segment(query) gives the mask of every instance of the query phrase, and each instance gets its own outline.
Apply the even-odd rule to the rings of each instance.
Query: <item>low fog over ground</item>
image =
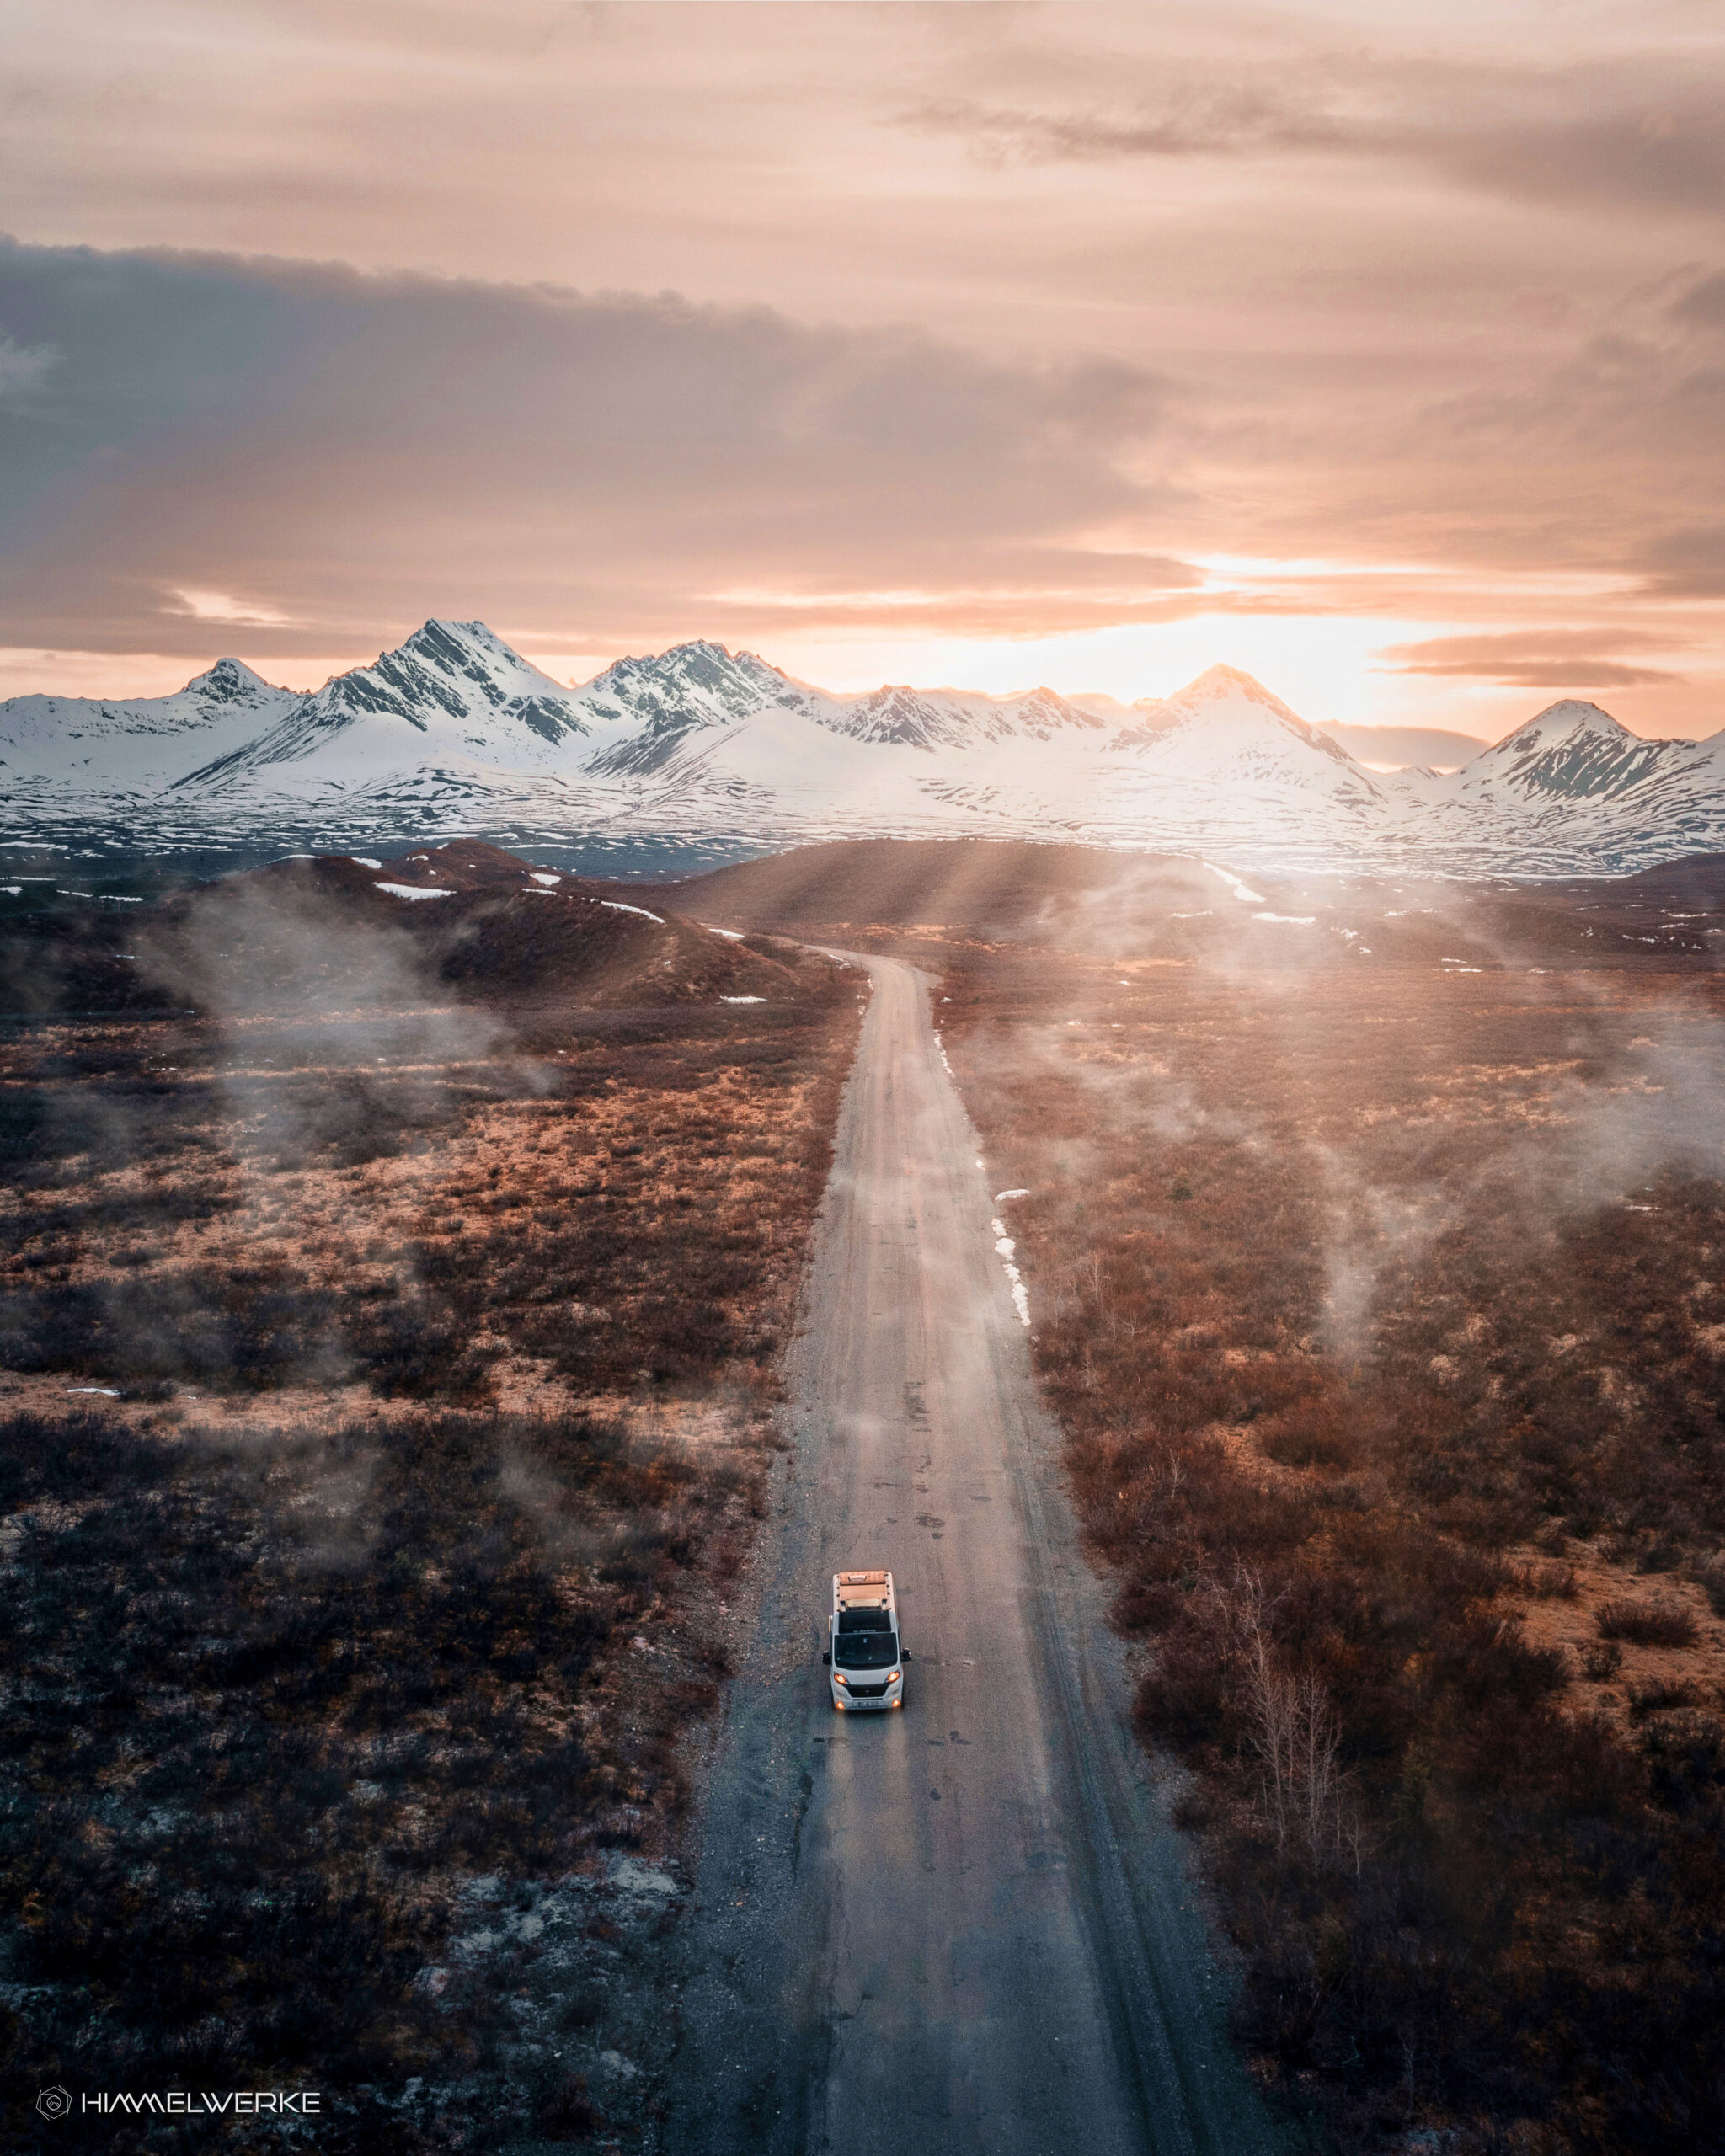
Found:
[[[1271,881],[1201,859],[960,841],[811,846],[672,885],[590,882],[465,842],[398,857],[291,862],[131,908],[67,901],[6,923],[0,1100],[0,1557],[13,1609],[5,1825],[22,2059],[31,2077],[323,2075],[372,2148],[494,2146],[495,2132],[648,2147],[672,2030],[661,2009],[698,1732],[729,1668],[725,1598],[764,1500],[773,1401],[857,1021],[857,984],[823,949],[879,948],[924,969],[943,1047],[982,1137],[998,1224],[1085,1531],[1135,1659],[1139,1729],[1241,1958],[1235,2034],[1260,2080],[1322,2113],[1341,2146],[1687,2149],[1717,2141],[1725,1684],[1725,1186],[1717,1105],[1725,1078],[1725,867],[1704,857],[1610,883],[1462,885],[1387,878]]]
[[[1725,1153],[1717,1108],[1725,1082],[1725,862],[1701,858],[1615,883],[1479,887],[1389,879],[1273,882],[1188,859],[1116,860],[1073,848],[812,848],[686,886],[683,903],[729,925],[769,922],[917,957],[933,978],[937,1022],[1000,1190],[1001,1248],[1023,1278],[1035,1354],[1094,1553],[1117,1582],[1116,1618],[1140,1650],[1139,1716],[1244,1957],[1236,2031],[1265,2080],[1318,2105],[1343,2145],[1567,2150],[1715,2146],[1722,2115],[1716,1930],[1725,1797],[1725,1434],[1718,1409],[1725,1334]]]
[[[9,1604],[0,1782],[8,2147],[37,2146],[36,2087],[317,2085],[329,2091],[331,2147],[407,2151],[643,2132],[666,2031],[653,2006],[660,1931],[683,1895],[676,1825],[689,1790],[686,1732],[713,1707],[726,1662],[719,1580],[748,1545],[770,1455],[772,1403],[857,1011],[843,973],[793,946],[727,936],[491,850],[463,845],[392,860],[294,862],[123,910],[92,902],[13,918],[0,942],[0,1577]]]

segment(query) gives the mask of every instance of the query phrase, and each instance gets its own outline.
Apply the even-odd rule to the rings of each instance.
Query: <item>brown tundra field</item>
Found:
[[[1139,1719],[1240,1953],[1236,2033],[1263,2078],[1316,2111],[1341,2147],[1546,2156],[1725,2147],[1725,862],[1685,863],[1617,884],[1475,891],[1412,884],[1245,885],[1193,862],[1121,862],[1069,847],[816,848],[705,879],[712,918],[766,921],[918,958],[932,976],[937,1021],[987,1158],[1031,1300],[1033,1353],[1092,1552],[1118,1583],[1115,1618],[1140,1653]]]
[[[1700,861],[1617,883],[1514,889],[1246,881],[1204,864],[1047,846],[879,843],[811,848],[659,890],[580,884],[472,846],[407,857],[384,873],[442,899],[395,899],[352,862],[291,865],[117,921],[83,913],[9,926],[0,1107],[0,1556],[8,1603],[0,1780],[11,2084],[109,2082],[149,2059],[215,2084],[321,2081],[345,2093],[319,2148],[413,2152],[521,2138],[649,2147],[674,2005],[657,1987],[684,1894],[679,1828],[729,1658],[728,1586],[765,1502],[777,1382],[858,1019],[858,980],[814,947],[882,948],[917,959],[1029,1294],[1033,1354],[1087,1539],[1135,1659],[1139,1729],[1236,1956],[1236,2033],[1257,2072],[1340,2148],[1446,2156],[1599,2156],[1725,2147],[1725,1012],[1722,864]],[[154,2150],[145,2129],[108,2127],[99,2146]],[[19,2106],[8,2145],[37,2147],[40,2121]],[[253,2145],[236,2124],[188,2147]]]
[[[665,2022],[652,1999],[656,1945],[684,1891],[676,1854],[691,1747],[729,1666],[726,1579],[748,1545],[771,1458],[777,1374],[859,1016],[855,977],[793,947],[713,936],[671,914],[470,846],[387,864],[383,876],[445,897],[404,901],[350,862],[291,864],[117,920],[84,910],[8,924],[0,1069],[0,1576],[8,1617],[0,1641],[0,1908],[8,1940],[5,2148],[277,2147],[267,2129],[40,2120],[38,2086],[318,2087],[331,2092],[320,2150],[485,2149],[500,2136],[638,2143],[649,2116]]]

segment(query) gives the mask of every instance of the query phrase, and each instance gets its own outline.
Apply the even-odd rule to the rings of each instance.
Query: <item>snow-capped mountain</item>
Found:
[[[369,667],[353,670],[300,700],[254,739],[184,773],[179,785],[227,789],[282,766],[308,766],[307,777],[315,785],[338,763],[344,777],[387,775],[410,760],[446,758],[510,769],[546,769],[561,748],[586,731],[569,691],[517,655],[482,623],[430,622]]]
[[[621,659],[578,693],[575,700],[587,725],[608,737],[586,767],[596,776],[646,776],[671,761],[692,734],[733,723],[770,707],[809,710],[829,702],[749,652],[731,653],[721,645],[700,640],[654,657]]]
[[[1092,739],[1017,744],[987,758],[965,757],[959,772],[937,789],[943,805],[1020,828],[1047,824],[1060,835],[1097,842],[1226,848],[1233,857],[1311,864],[1327,853],[1379,846],[1398,812],[1376,778],[1247,674],[1218,664],[1172,697],[1134,707],[1130,724],[1099,729]]]
[[[1227,665],[1214,665],[1175,696],[1143,709],[1140,723],[1116,734],[1113,746],[1172,786],[1235,792],[1243,789],[1270,797],[1320,795],[1334,808],[1353,814],[1381,809],[1387,799],[1375,778],[1329,737],[1309,724],[1251,676]]]
[[[1020,696],[998,698],[949,690],[923,691],[904,686],[886,686],[843,705],[829,722],[837,730],[864,742],[923,749],[960,748],[1017,737],[1045,741],[1064,733],[1105,731],[1104,721],[1043,686]]]
[[[854,699],[832,696],[795,680],[750,652],[730,653],[720,645],[702,642],[679,647],[657,658],[622,659],[578,693],[578,706],[595,722],[620,730],[620,738],[587,763],[595,775],[646,775],[670,763],[692,735],[773,709],[796,712],[830,730],[870,744],[922,749],[968,747],[1017,734],[1044,739],[1065,728],[1101,730],[1102,722],[1042,687],[1018,697],[999,698],[950,690],[922,691],[891,685]]]
[[[1422,842],[1437,847],[1483,847],[1506,856],[1519,847],[1524,873],[1563,873],[1573,867],[1611,873],[1725,846],[1725,733],[1701,743],[1638,738],[1592,702],[1567,699],[1553,704],[1455,772],[1400,771],[1381,781],[1389,795],[1404,806]]]
[[[125,701],[30,694],[0,703],[0,783],[8,791],[33,782],[99,792],[158,789],[200,760],[232,753],[305,701],[300,692],[273,686],[238,660],[227,657],[169,696]]]
[[[431,621],[396,649],[308,694],[272,687],[237,661],[223,660],[173,696],[132,702],[23,696],[0,706],[0,837],[62,844],[96,827],[163,850],[234,840],[353,850],[451,831],[501,834],[523,826],[574,845],[596,833],[665,842],[786,843],[810,837],[895,835],[1059,837],[1114,846],[1185,849],[1268,870],[1367,866],[1454,874],[1614,873],[1725,846],[1725,734],[1701,744],[1640,740],[1592,704],[1558,702],[1455,774],[1372,772],[1247,675],[1219,665],[1165,700],[1065,699],[1044,688],[1011,697],[895,686],[845,698],[797,681],[756,655],[702,641],[615,664],[583,687],[567,687],[519,657],[481,623]]]
[[[1458,774],[1462,795],[1475,798],[1514,794],[1530,801],[1547,798],[1576,800],[1621,795],[1677,758],[1691,743],[1652,741],[1633,735],[1598,705],[1577,700],[1562,700],[1549,707],[1509,736],[1483,752]]]

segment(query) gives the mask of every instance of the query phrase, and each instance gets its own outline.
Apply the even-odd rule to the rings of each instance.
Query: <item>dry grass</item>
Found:
[[[616,1018],[590,1030],[511,1031],[491,1054],[433,1064],[373,1056],[387,1022],[366,1011],[328,1015],[357,1051],[336,1062],[326,1038],[309,1064],[296,1051],[297,1027],[204,1024],[34,1028],[0,1060],[0,1117],[9,1117],[16,1163],[0,1203],[0,1353],[13,1371],[63,1370],[72,1381],[275,1390],[296,1380],[364,1379],[381,1395],[484,1397],[492,1358],[537,1356],[582,1394],[648,1379],[728,1370],[752,1384],[770,1368],[820,1178],[845,1013],[817,1000],[813,1010]]]
[[[1375,2146],[1431,2130],[1454,2152],[1703,2148],[1725,2136],[1717,1911],[1724,1905],[1725,1445],[1718,1385],[1725,1208],[1711,1129],[1724,1073],[1720,990],[1708,973],[1469,975],[1417,967],[1265,974],[1232,960],[1154,967],[953,943],[940,990],[944,1038],[1000,1182],[1033,1191],[1012,1208],[1042,1380],[1060,1417],[1087,1534],[1119,1580],[1119,1621],[1148,1649],[1140,1709],[1146,1732],[1198,1771],[1185,1817],[1204,1827],[1212,1876],[1246,1959],[1238,2031],[1268,2077],[1320,2103],[1346,2146]]]
[[[534,1918],[500,1961],[463,1957],[475,1895],[529,1913],[601,1876],[616,1852],[670,1849],[687,1793],[686,1744],[729,1668],[728,1584],[751,1543],[773,1438],[778,1349],[789,1323],[857,1024],[856,992],[829,968],[775,966],[777,1001],[734,1007],[696,1000],[604,1010],[386,1002],[29,1024],[0,1054],[0,1565],[8,1605],[0,1796],[10,1978],[28,2010],[0,2020],[14,2087],[323,2084],[339,2105],[333,2146],[397,2150],[488,2147],[499,2130],[565,2138],[649,2132],[639,2078],[601,2100],[569,2065],[618,2015],[617,1925],[595,1916],[555,1971],[535,1968]],[[409,2074],[441,2090],[430,2114],[396,2104]],[[25,2100],[7,2116],[14,2146],[38,2130]],[[559,2025],[605,1974],[605,2001]]]

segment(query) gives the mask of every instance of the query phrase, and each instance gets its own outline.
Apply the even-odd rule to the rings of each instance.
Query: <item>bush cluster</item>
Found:
[[[84,2145],[30,2109],[36,2087],[324,2087],[337,2105],[317,2145],[346,2156],[491,2148],[503,2129],[559,2142],[619,2130],[579,2078],[521,2038],[533,1949],[509,1947],[505,1977],[429,1985],[474,1892],[552,1893],[606,1848],[655,1848],[686,1796],[681,1742],[716,1700],[728,1650],[708,1615],[760,1513],[777,1360],[827,1169],[857,1000],[827,969],[775,969],[783,1002],[601,1011],[517,1007],[439,1036],[446,1063],[371,1054],[390,1014],[363,1014],[348,1033],[303,1011],[251,1022],[243,1041],[185,1011],[82,1022],[49,982],[35,1024],[0,1049],[0,1367],[40,1391],[98,1383],[126,1394],[118,1413],[0,1419],[0,1977],[21,2010],[0,2015],[7,2148]],[[566,2028],[589,2033],[597,1972],[617,1950],[598,1932],[580,1940]],[[497,1369],[523,1364],[567,1409],[502,1413]],[[185,2130],[172,2146],[274,2147],[232,2127]],[[699,1446],[625,1432],[674,1428],[686,1401],[706,1415]],[[119,2127],[102,2143],[120,2152],[169,2146],[159,2128]],[[419,2125],[392,2102],[414,2075],[439,2096]],[[376,1396],[352,1415],[319,1396],[359,1381]]]
[[[575,1414],[550,1422],[443,1412],[352,1426],[318,1442],[275,1431],[232,1447],[174,1441],[90,1415],[0,1422],[0,1508],[19,1525],[7,1580],[9,1620],[0,1654],[9,1709],[0,1734],[0,1913],[15,1941],[9,1979],[29,1988],[29,2010],[6,2031],[8,2084],[259,2086],[318,2079],[365,2109],[366,2088],[393,2095],[409,2073],[457,2076],[484,2057],[488,2002],[451,2014],[417,1983],[447,1940],[455,1888],[475,1874],[556,1877],[599,1842],[631,1841],[654,1806],[681,1800],[678,1731],[715,1693],[711,1673],[633,1692],[622,1716],[606,1672],[634,1628],[675,1601],[677,1581],[740,1516],[738,1476],[628,1444],[617,1429]],[[14,2147],[36,2129],[20,2111]]]
[[[972,951],[948,967],[944,1035],[999,1180],[1033,1191],[1013,1212],[1043,1383],[1060,1416],[1084,1531],[1119,1582],[1118,1621],[1155,1646],[1138,1702],[1142,1729],[1194,1771],[1182,1816],[1203,1829],[1213,1877],[1245,1961],[1237,2032],[1268,2074],[1322,2107],[1345,2146],[1434,2129],[1455,2152],[1680,2151],[1724,2147],[1725,1734],[1707,1682],[1662,1678],[1605,1702],[1627,1641],[1677,1650],[1697,1636],[1692,1604],[1656,1580],[1601,1607],[1586,1667],[1527,1636],[1517,1601],[1574,1595],[1573,1553],[1585,1550],[1626,1572],[1708,1581],[1725,1526],[1725,1430],[1704,1327],[1725,1234],[1725,1189],[1648,1157],[1639,1185],[1578,1177],[1562,1148],[1610,1118],[1649,991],[1593,984],[1579,1011],[1535,983],[1466,986],[1425,976],[1284,984],[1176,974],[1121,990],[1104,970]]]

